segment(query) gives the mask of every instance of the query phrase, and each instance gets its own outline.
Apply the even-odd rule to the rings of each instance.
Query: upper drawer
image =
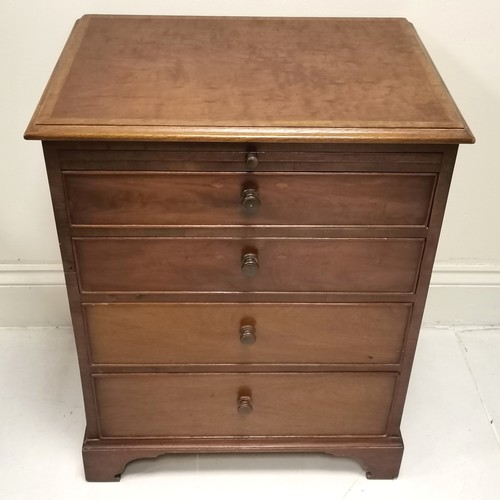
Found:
[[[368,225],[387,226],[426,226],[437,176],[431,173],[271,173],[187,173],[153,172],[143,173],[123,172],[65,172],[64,177],[71,223],[75,226],[186,226],[219,225],[321,225],[344,226]]]
[[[424,243],[421,238],[294,238],[187,238],[74,238],[74,244],[81,289],[88,292],[176,292],[180,291],[195,292],[389,292],[412,293],[415,289]]]

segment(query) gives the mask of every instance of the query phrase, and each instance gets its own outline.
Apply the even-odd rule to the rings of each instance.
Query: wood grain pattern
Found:
[[[132,291],[143,292],[166,291],[217,291],[238,292],[261,291],[297,292],[303,291],[386,292],[412,293],[415,288],[424,243],[423,239],[385,239],[275,238],[257,238],[247,239],[215,238],[74,238],[74,245],[81,289],[85,291]],[[245,276],[241,269],[241,257],[248,251],[258,254],[260,268],[255,276]]]
[[[348,140],[389,142],[406,135],[403,141],[473,141],[472,137],[411,25],[404,19],[360,19],[206,18],[131,16],[84,16],[77,25],[50,82],[39,109],[26,133],[27,138],[60,139],[81,139],[124,138],[131,140],[242,140],[257,139]]]
[[[145,304],[123,303],[119,304],[86,304],[84,308],[92,361],[96,364],[126,364],[161,365],[191,363],[240,363],[248,366],[263,363],[334,363],[398,363],[402,353],[404,338],[411,311],[411,304],[223,304],[219,303],[201,304]],[[254,326],[256,338],[255,344],[247,345],[240,343],[240,327],[248,324]]]
[[[94,375],[101,438],[119,437],[123,438],[175,436],[219,436],[358,435],[385,435],[396,377],[393,373],[344,373],[298,374],[292,373],[266,374],[146,374]],[[254,409],[249,415],[243,415],[237,412],[237,399],[240,394],[251,394]]]
[[[369,174],[365,173],[307,174],[248,174],[126,173],[122,172],[110,173],[99,172],[94,174],[80,173],[69,173],[64,176],[72,225],[150,226],[193,225],[401,225],[426,226],[436,178],[436,174]],[[260,208],[255,214],[246,215],[241,205],[241,194],[245,188],[253,188],[260,200]]]

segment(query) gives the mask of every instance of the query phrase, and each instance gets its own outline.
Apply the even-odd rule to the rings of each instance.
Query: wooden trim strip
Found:
[[[247,141],[270,142],[274,141],[289,142],[390,143],[409,144],[474,143],[475,139],[467,129],[443,128],[317,128],[275,127],[189,127],[130,125],[126,126],[114,125],[107,126],[87,125],[54,125],[32,124],[26,132],[23,138],[31,140],[62,141],[66,140],[99,141],[186,141],[213,142],[240,142]]]

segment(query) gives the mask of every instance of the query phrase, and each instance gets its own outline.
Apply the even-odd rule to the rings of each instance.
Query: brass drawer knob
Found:
[[[259,269],[259,262],[258,257],[256,253],[245,253],[241,258],[241,269],[244,275],[249,277],[253,277],[258,273]]]
[[[256,153],[247,153],[246,158],[246,164],[248,168],[253,170],[253,169],[257,168],[259,161]]]
[[[247,188],[242,191],[241,196],[241,208],[242,212],[246,215],[253,215],[257,213],[260,209],[261,203],[257,189],[253,188]]]
[[[256,340],[255,327],[252,325],[242,325],[240,329],[240,342],[243,344],[247,345],[254,344]]]
[[[237,402],[238,407],[237,405],[238,412],[242,415],[249,415],[253,410],[252,402],[252,397],[250,396],[239,396]]]

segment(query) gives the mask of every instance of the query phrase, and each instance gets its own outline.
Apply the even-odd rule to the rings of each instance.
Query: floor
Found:
[[[402,430],[406,448],[399,479],[392,481],[368,481],[357,462],[318,454],[304,455],[184,455],[134,462],[127,467],[120,483],[88,483],[84,481],[80,453],[84,421],[74,346],[70,329],[0,329],[0,499],[135,499],[139,498],[208,499],[286,498],[291,499],[359,499],[492,500],[500,498],[500,329],[426,329],[422,331],[403,420]]]

